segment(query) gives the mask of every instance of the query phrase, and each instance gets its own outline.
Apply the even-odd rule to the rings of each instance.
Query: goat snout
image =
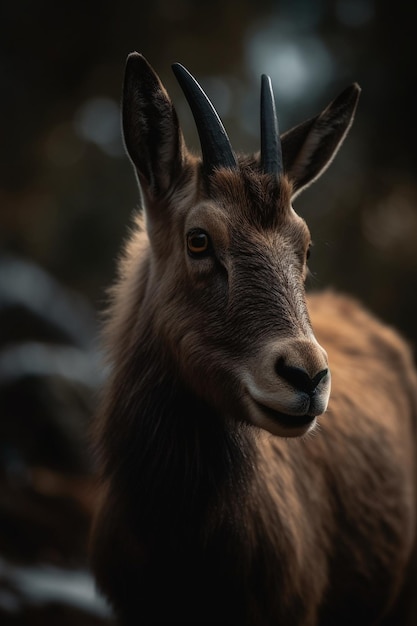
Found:
[[[276,361],[275,368],[276,373],[296,389],[307,394],[312,398],[315,394],[320,383],[328,376],[329,372],[327,367],[321,370],[311,378],[310,374],[303,367],[295,366],[286,364],[284,357],[280,356]]]
[[[315,425],[316,417],[326,411],[330,390],[330,373],[325,352],[313,337],[306,339],[295,339],[277,342],[264,346],[252,361],[245,377],[245,383],[248,399],[250,418],[254,423],[276,434],[286,436],[300,436]]]

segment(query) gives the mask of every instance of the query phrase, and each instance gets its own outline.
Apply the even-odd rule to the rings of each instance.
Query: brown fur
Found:
[[[91,561],[100,589],[106,595],[124,626],[151,624],[237,624],[241,626],[329,626],[385,624],[406,625],[407,577],[413,565],[416,520],[415,431],[417,412],[417,380],[411,352],[399,335],[378,321],[353,300],[330,292],[305,297],[303,284],[309,235],[306,225],[291,209],[292,171],[278,181],[259,172],[258,159],[241,159],[239,171],[219,171],[203,181],[198,160],[190,156],[174,132],[170,152],[174,177],[168,185],[166,167],[160,177],[155,167],[145,183],[143,162],[129,149],[144,188],[146,225],[140,215],[120,262],[120,276],[114,287],[105,330],[110,373],[92,434],[100,463],[101,496],[91,535]],[[300,367],[312,379],[328,362],[321,346],[325,347],[333,379],[327,412],[304,427],[280,425],[282,409],[266,410],[264,403],[290,407],[287,420],[302,413],[296,406],[298,380],[286,377]],[[185,251],[186,233],[198,226],[210,234],[213,250],[207,257],[192,259]],[[303,137],[304,165],[292,154],[300,180],[313,179],[317,172],[308,169],[312,121],[287,138],[287,146]],[[315,391],[325,403],[329,382],[326,375]],[[155,77],[139,58],[138,67],[154,85]],[[261,393],[262,411],[252,400],[248,388]],[[327,140],[325,131],[319,147],[326,154]],[[171,129],[164,116],[164,134]]]

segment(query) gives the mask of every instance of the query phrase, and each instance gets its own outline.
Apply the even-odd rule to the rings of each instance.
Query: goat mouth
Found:
[[[272,409],[258,402],[255,402],[264,415],[286,429],[298,429],[307,427],[313,423],[316,418],[315,416],[307,414],[299,415],[291,415],[280,412]]]

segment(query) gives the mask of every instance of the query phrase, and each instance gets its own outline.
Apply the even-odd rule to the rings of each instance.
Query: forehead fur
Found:
[[[210,192],[213,198],[221,200],[230,206],[237,207],[245,219],[264,228],[275,227],[281,223],[289,212],[291,206],[292,184],[284,174],[278,179],[271,175],[258,172],[251,168],[242,166],[237,170],[222,169],[216,172],[210,179]]]

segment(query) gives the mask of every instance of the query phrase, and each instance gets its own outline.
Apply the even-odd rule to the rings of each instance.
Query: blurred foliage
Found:
[[[0,279],[0,560],[0,607],[2,623],[100,624],[101,617],[55,600],[36,604],[26,597],[20,582],[25,571],[9,569],[6,562],[32,567],[35,563],[70,569],[86,567],[86,541],[92,505],[93,468],[86,441],[96,388],[101,378],[95,341],[97,313],[103,308],[107,288],[114,275],[115,261],[139,198],[135,178],[120,138],[119,103],[126,55],[135,49],[145,54],[162,79],[174,101],[189,146],[198,151],[198,142],[191,115],[169,67],[179,60],[201,81],[218,109],[236,150],[258,150],[260,74],[269,73],[273,79],[281,130],[317,113],[348,84],[356,80],[363,89],[354,127],[330,169],[294,204],[311,227],[314,244],[308,288],[318,289],[330,285],[356,295],[385,320],[396,325],[416,347],[417,275],[417,151],[415,42],[416,4],[401,0],[394,6],[387,0],[222,0],[163,0],[110,3],[87,0],[64,3],[22,0],[0,6]]]

